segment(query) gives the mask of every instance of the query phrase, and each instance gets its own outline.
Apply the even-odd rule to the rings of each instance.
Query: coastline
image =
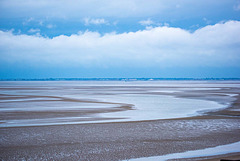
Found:
[[[118,122],[66,125],[33,126],[23,127],[0,127],[0,159],[5,160],[52,160],[126,160],[134,158],[138,158],[156,156],[160,156],[173,153],[177,153],[214,147],[221,145],[229,144],[240,141],[240,117],[239,107],[240,102],[239,89],[226,89],[221,92],[226,94],[226,90],[232,90],[232,93],[238,94],[228,108],[207,112],[202,115],[189,117],[170,119],[151,120],[145,121]],[[227,154],[216,156],[208,156],[200,158],[187,158],[190,160],[204,160],[208,161],[217,160],[224,158],[240,158],[239,153]],[[220,93],[208,98],[205,91],[200,90],[197,98],[196,94],[194,99],[207,99],[223,101]],[[189,97],[191,100],[192,95],[191,91],[187,91],[186,95],[177,95],[183,97]]]

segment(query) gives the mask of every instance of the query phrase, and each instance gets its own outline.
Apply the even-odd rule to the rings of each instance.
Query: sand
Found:
[[[172,153],[178,153],[192,150],[196,150],[228,144],[240,141],[240,114],[239,109],[240,99],[239,95],[235,95],[235,99],[228,108],[209,112],[205,112],[200,116],[173,119],[153,120],[149,121],[97,123],[87,124],[39,126],[17,127],[0,127],[0,160],[89,160],[127,160],[133,158],[137,158],[155,156],[159,156]],[[176,94],[177,97],[183,97],[187,98],[216,100],[223,103],[230,100],[222,100],[221,93],[226,93],[239,94],[240,90],[236,88],[227,88],[220,91],[211,91],[217,94],[208,98],[209,91],[202,90],[194,93],[190,91]],[[199,158],[181,159],[182,160],[206,160],[210,161],[224,159],[240,159],[240,153],[229,154],[214,156],[208,156]]]

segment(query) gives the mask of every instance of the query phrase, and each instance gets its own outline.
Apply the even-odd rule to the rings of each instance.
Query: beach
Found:
[[[0,82],[0,160],[129,160],[133,159],[146,160],[152,160],[166,156],[163,160],[188,160],[209,160],[219,160],[225,158],[240,159],[240,152],[233,149],[229,146],[227,151],[220,152],[212,150],[216,147],[230,145],[240,142],[240,81],[145,81],[141,82],[135,81],[130,82],[118,81],[95,82],[73,81],[64,82],[60,81],[20,82]],[[211,153],[192,155],[186,155],[184,159],[180,159],[178,154],[210,148]]]

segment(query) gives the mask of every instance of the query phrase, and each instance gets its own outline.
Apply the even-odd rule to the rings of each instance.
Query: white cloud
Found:
[[[139,21],[140,24],[144,26],[148,26],[156,24],[155,23],[155,22],[148,18],[149,19],[145,20]]]
[[[23,25],[26,25],[35,20],[33,17],[31,17],[27,19],[23,22]]]
[[[212,21],[204,17],[203,20],[206,24],[210,24],[211,22]]]
[[[15,35],[11,32],[6,32],[0,31],[0,61],[9,62],[23,62],[35,65],[42,65],[46,64],[71,66],[74,65],[97,66],[106,66],[110,67],[115,66],[134,66],[194,66],[240,66],[240,29],[240,21],[228,21],[228,22],[211,25],[199,29],[192,33],[183,29],[164,26],[165,27],[157,27],[139,31],[119,34],[111,33],[102,36],[97,32],[92,32],[88,31],[74,35],[68,36],[63,35],[52,38],[40,37],[32,35]]]
[[[160,23],[152,21],[149,17],[147,20],[145,20],[139,21],[139,24],[143,25],[141,26],[146,26],[147,29],[152,28],[152,26],[165,26],[169,27],[170,26],[169,23],[163,22],[165,23]]]
[[[27,31],[30,33],[35,33],[40,32],[40,29],[35,29],[31,28],[31,29]]]
[[[106,19],[100,18],[95,19],[93,18],[84,18],[84,23],[86,26],[89,25],[93,24],[94,25],[108,24],[108,21],[104,20]]]

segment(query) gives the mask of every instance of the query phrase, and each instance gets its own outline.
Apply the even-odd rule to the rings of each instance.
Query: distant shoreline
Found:
[[[37,78],[31,79],[19,78],[17,79],[0,79],[0,81],[240,81],[240,78]]]

